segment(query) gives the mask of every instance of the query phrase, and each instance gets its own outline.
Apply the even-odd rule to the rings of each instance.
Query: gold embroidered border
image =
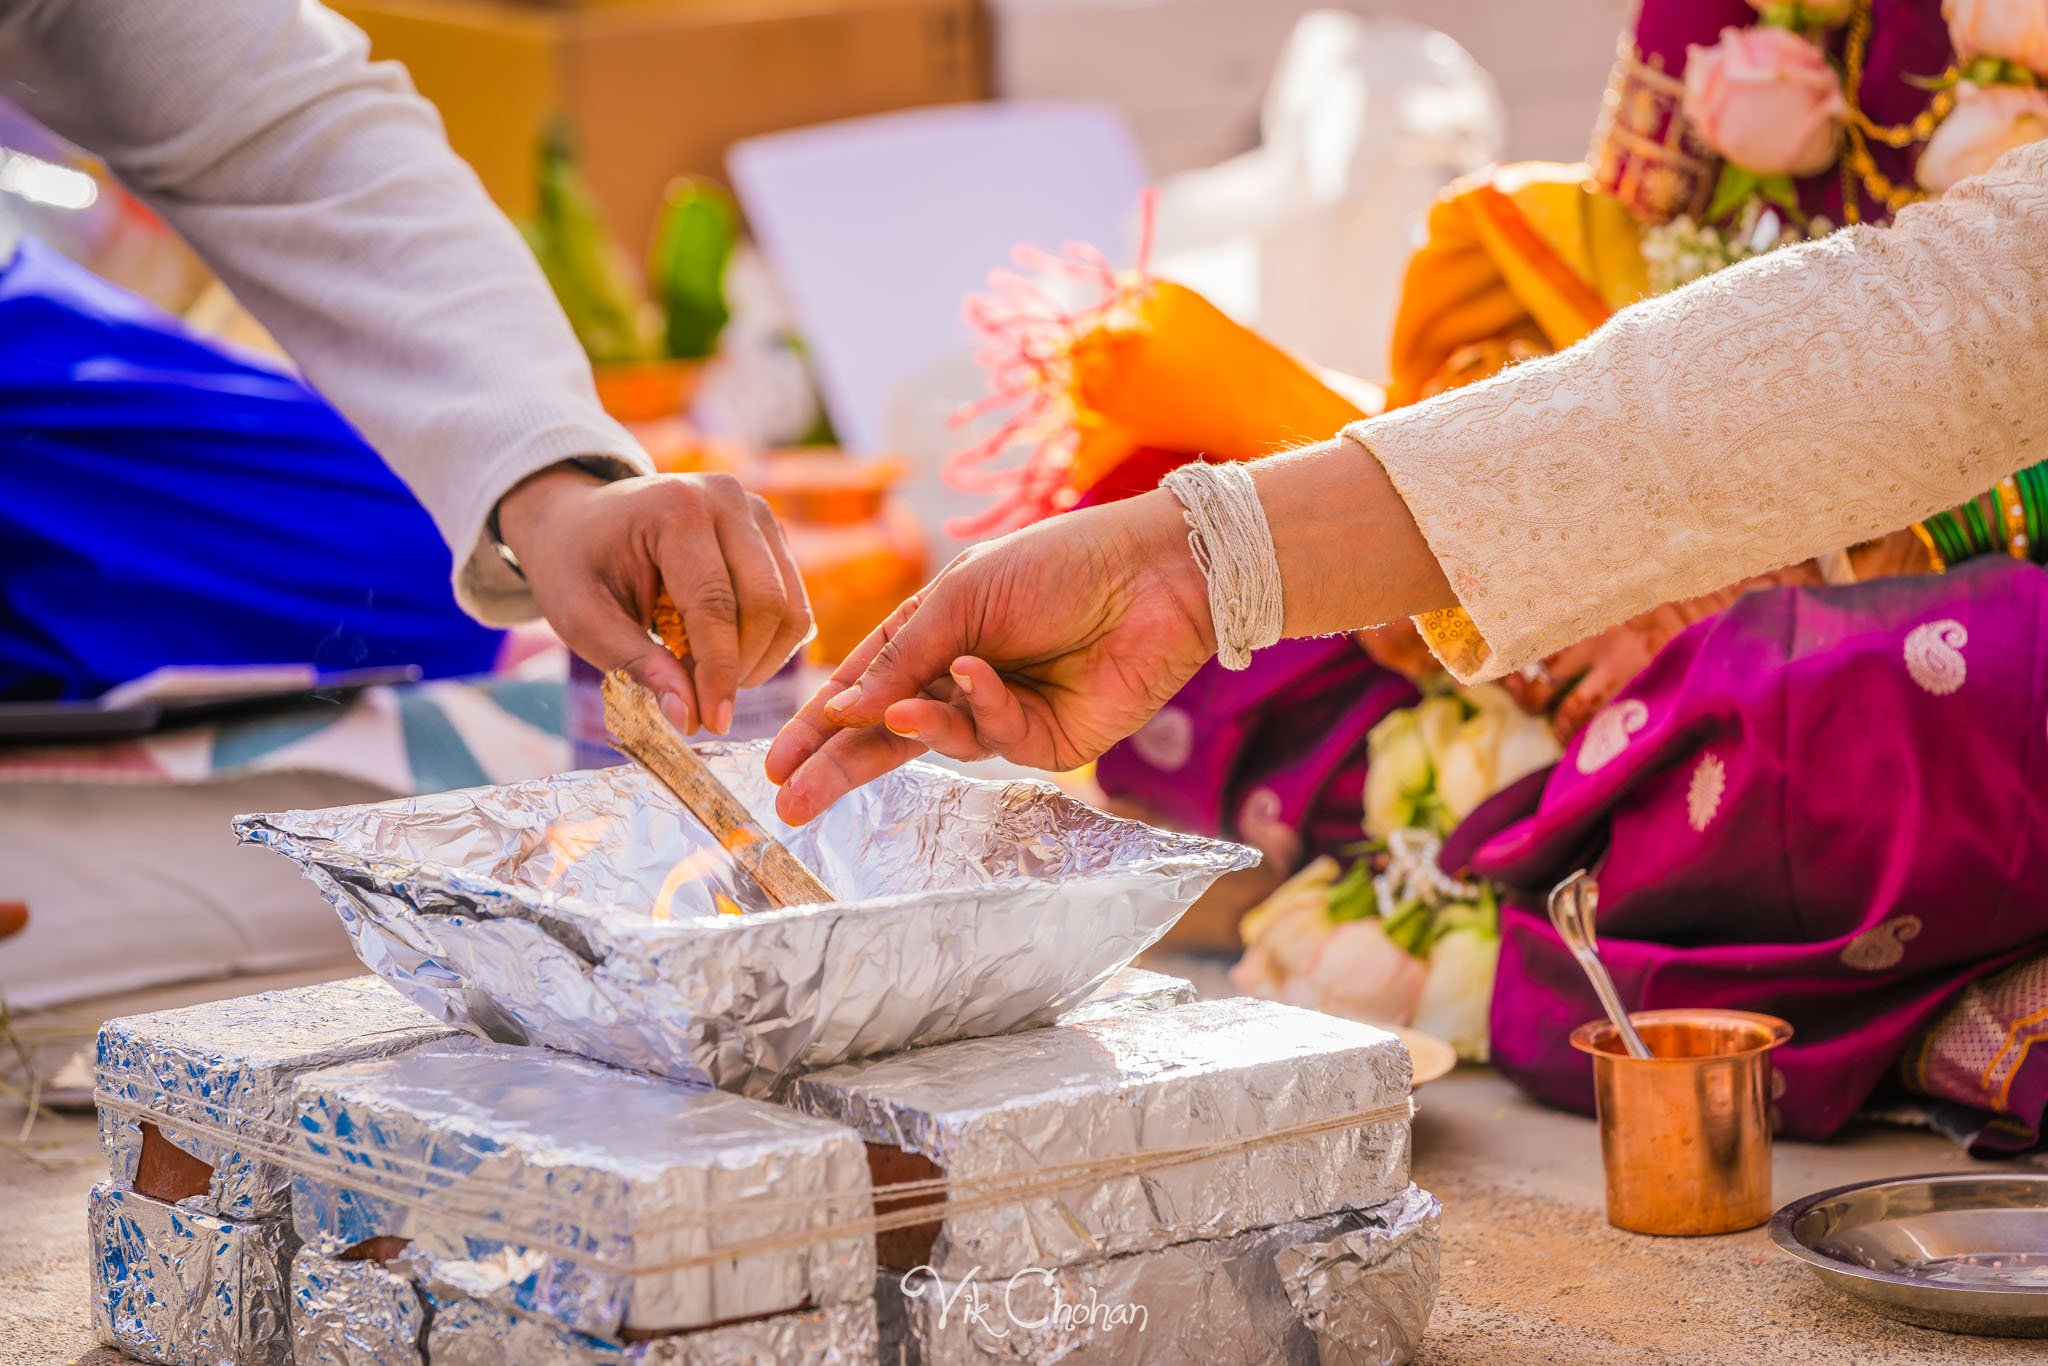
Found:
[[[1682,82],[1662,70],[1661,59],[1645,59],[1630,39],[1623,39],[1588,155],[1596,181],[1650,222],[1663,222],[1682,214],[1699,215],[1709,203],[1718,164],[1711,150],[1699,138],[1681,113]]]

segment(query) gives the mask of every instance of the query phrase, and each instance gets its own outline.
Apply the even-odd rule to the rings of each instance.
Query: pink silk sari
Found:
[[[1861,1109],[1900,1066],[1914,1090],[1999,1117],[1971,1138],[1980,1150],[2032,1146],[2048,1105],[2048,1026],[2048,663],[2048,572],[1997,558],[1940,576],[1758,592],[1679,637],[1579,735],[1546,782],[1533,815],[1513,819],[1528,792],[1507,792],[1475,814],[1446,846],[1445,865],[1490,877],[1509,889],[1491,1028],[1495,1065],[1538,1097],[1590,1113],[1591,1069],[1566,1041],[1573,1026],[1600,1013],[1595,997],[1541,909],[1548,890],[1578,868],[1596,871],[1602,951],[1630,1008],[1716,1006],[1763,1011],[1790,1020],[1797,1034],[1776,1056],[1784,1132],[1825,1138]]]

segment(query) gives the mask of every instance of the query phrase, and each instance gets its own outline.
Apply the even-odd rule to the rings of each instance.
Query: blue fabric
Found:
[[[426,513],[380,459],[324,400],[288,373],[196,338],[165,314],[28,239],[0,270],[0,698],[87,698],[161,666],[310,663],[323,670],[415,663],[431,677],[473,673],[490,668],[501,637],[462,614],[449,587],[451,557]]]

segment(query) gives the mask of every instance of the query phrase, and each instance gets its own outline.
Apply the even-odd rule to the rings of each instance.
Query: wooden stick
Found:
[[[603,682],[606,723],[617,748],[634,759],[669,789],[753,878],[775,906],[822,904],[836,900],[834,893],[778,841],[756,823],[748,810],[716,777],[661,712],[655,696],[623,671],[612,671]]]

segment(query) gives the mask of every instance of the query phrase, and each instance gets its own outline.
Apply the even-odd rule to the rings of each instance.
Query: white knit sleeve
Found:
[[[1983,492],[2001,476],[2048,456],[2048,141],[2012,151],[1989,172],[1899,216],[1892,228],[1857,228],[1767,255],[1629,309],[1569,350],[1346,430],[1381,461],[1442,566],[1462,607],[1418,619],[1445,664],[1465,681],[1495,677],[1647,609],[1887,532]]]
[[[91,150],[184,236],[422,500],[455,553],[457,598],[480,619],[497,625],[533,615],[531,597],[485,542],[485,521],[501,495],[527,474],[570,458],[629,474],[649,468],[645,453],[597,404],[586,360],[530,253],[466,165],[448,148],[437,116],[394,63],[370,63],[363,34],[311,0],[208,0],[204,3],[153,3],[148,0],[0,0],[0,90],[49,126]]]

